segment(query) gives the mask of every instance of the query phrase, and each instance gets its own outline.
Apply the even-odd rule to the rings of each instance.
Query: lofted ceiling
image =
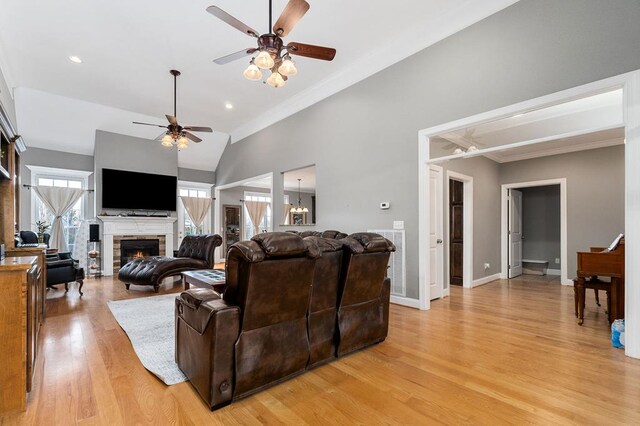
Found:
[[[178,81],[178,116],[181,122],[210,127],[236,141],[326,97],[517,1],[513,0],[406,0],[399,2],[363,0],[342,1],[334,0],[309,0],[311,8],[285,40],[336,47],[337,54],[333,63],[297,57],[298,73],[281,90],[245,80],[242,75],[249,58],[220,66],[213,63],[213,59],[254,45],[255,41],[207,13],[204,9],[214,4],[261,32],[267,32],[267,0],[193,0],[186,2],[163,0],[110,1],[84,0],[68,0],[63,3],[28,0],[2,0],[0,19],[0,66],[11,88],[27,88],[74,100],[78,100],[121,111],[113,114],[128,122],[134,116],[145,116],[161,123],[172,108],[171,68],[183,72]],[[38,131],[26,126],[48,111],[39,111],[21,122],[19,129],[29,145],[29,135],[34,133],[34,143],[42,144]],[[70,114],[57,122],[62,129],[83,126]],[[119,125],[101,129],[135,135],[145,131]],[[274,0],[274,22],[287,0]],[[206,151],[207,164],[217,165],[220,155]],[[92,138],[69,143],[68,150],[78,143],[91,144]],[[84,62],[76,65],[67,58],[72,55],[80,57]],[[201,154],[184,164],[195,166]],[[212,147],[207,139],[203,145],[219,151],[219,146]],[[233,109],[225,109],[225,103],[232,103]],[[23,108],[38,108],[23,104]],[[151,139],[155,134],[144,134]]]

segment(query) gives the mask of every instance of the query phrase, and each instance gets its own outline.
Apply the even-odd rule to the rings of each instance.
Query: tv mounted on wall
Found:
[[[102,168],[102,208],[116,209],[139,210],[176,211],[177,195],[177,177],[173,176],[126,171]]]

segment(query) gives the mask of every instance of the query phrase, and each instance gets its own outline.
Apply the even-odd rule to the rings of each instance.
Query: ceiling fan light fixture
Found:
[[[281,75],[289,77],[297,74],[297,69],[293,60],[287,56],[286,56],[284,60],[280,66],[279,65],[278,71]]]
[[[244,77],[249,80],[252,81],[258,81],[262,79],[262,73],[259,68],[259,67],[255,65],[252,61],[247,68],[243,73]]]
[[[285,82],[281,75],[277,72],[273,72],[269,78],[267,80],[267,84],[275,88],[279,88],[285,85]]]
[[[189,144],[189,140],[183,135],[178,138],[177,143],[176,145],[178,149],[184,149],[188,148]]]
[[[170,148],[173,146],[173,142],[174,140],[172,136],[168,132],[162,139],[161,145],[165,147]]]
[[[271,69],[274,65],[275,63],[273,58],[269,52],[265,50],[262,50],[256,57],[254,60],[254,64],[258,67],[262,69]]]

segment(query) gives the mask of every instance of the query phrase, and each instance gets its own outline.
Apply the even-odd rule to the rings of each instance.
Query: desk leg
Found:
[[[189,290],[190,286],[185,277],[184,276],[182,277],[184,289],[185,291]]]
[[[575,290],[577,294],[578,312],[578,324],[581,325],[583,324],[583,319],[585,304],[585,281],[584,277],[579,277],[575,282]]]

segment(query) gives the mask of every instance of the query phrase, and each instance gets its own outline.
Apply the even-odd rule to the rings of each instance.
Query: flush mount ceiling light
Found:
[[[304,0],[290,0],[274,25],[272,25],[272,0],[269,0],[269,27],[274,31],[260,36],[257,31],[215,6],[208,7],[207,11],[218,18],[242,32],[257,39],[257,48],[248,48],[232,54],[214,60],[214,62],[221,65],[258,52],[251,60],[248,67],[242,72],[245,78],[252,81],[260,81],[263,77],[263,70],[270,70],[270,75],[266,81],[271,87],[278,88],[284,86],[288,78],[297,74],[297,69],[290,55],[295,55],[329,61],[334,60],[336,49],[294,42],[290,42],[286,46],[282,38],[288,35],[296,24],[310,8],[309,4]]]
[[[174,115],[165,115],[170,125],[161,125],[138,122],[132,122],[136,124],[161,127],[167,129],[167,131],[158,136],[155,140],[161,140],[161,145],[168,148],[175,146],[179,149],[186,149],[189,145],[189,140],[199,143],[203,140],[189,132],[214,132],[211,128],[207,127],[189,126],[182,126],[178,124],[176,116],[177,116],[176,104],[177,94],[177,78],[181,73],[176,70],[171,70],[170,73],[174,79]]]
[[[77,56],[73,55],[74,56],[69,56],[68,59],[72,62],[77,64],[81,64],[83,62],[82,59]]]
[[[303,206],[302,207],[301,198],[300,184],[301,180],[299,177],[298,182],[298,200],[297,207],[293,206],[290,210],[291,213],[306,213],[309,211],[307,207]]]

